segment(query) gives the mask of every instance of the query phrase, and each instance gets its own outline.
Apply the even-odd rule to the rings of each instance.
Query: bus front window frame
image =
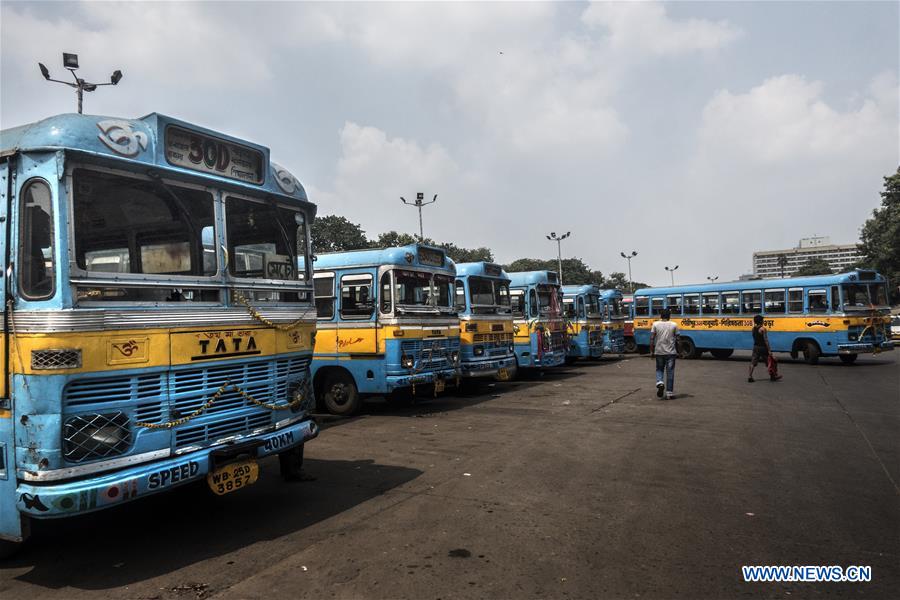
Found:
[[[55,216],[53,190],[49,183],[43,178],[36,177],[28,179],[23,185],[20,194],[19,226],[18,237],[20,267],[17,277],[19,293],[25,300],[34,301],[46,300],[52,298],[56,292],[57,253],[55,245]],[[45,230],[46,243],[39,243],[35,247],[35,237],[36,219],[32,217],[40,212],[47,216],[40,218],[42,226]],[[37,186],[43,187],[46,193],[46,200],[49,213],[38,205],[31,192]],[[41,270],[45,273],[39,282],[33,281],[31,274],[34,263],[43,263]],[[43,293],[33,293],[36,286],[48,283],[50,287]],[[45,248],[49,248],[49,268],[47,267],[48,257],[44,254]],[[35,249],[39,253],[40,259],[35,261]],[[32,205],[26,206],[29,198],[32,198]]]

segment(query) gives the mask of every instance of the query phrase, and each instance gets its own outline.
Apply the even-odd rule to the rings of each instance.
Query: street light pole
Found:
[[[665,266],[665,270],[669,272],[671,277],[671,283],[673,287],[674,285],[674,271],[678,269],[680,265],[676,265],[673,267]]]
[[[415,202],[410,202],[401,196],[400,198],[404,204],[414,206],[418,208],[420,231],[420,242],[424,242],[422,214],[422,207],[429,204],[436,202],[437,194],[435,194],[431,202],[423,202],[424,194],[420,192],[421,193],[417,193]]]
[[[629,289],[629,293],[633,293],[633,284],[631,268],[631,259],[639,254],[635,251],[632,251],[630,255],[626,255],[624,252],[620,252],[620,255],[628,261],[628,269]]]
[[[555,232],[551,232],[551,234],[545,237],[549,240],[556,241],[558,246],[558,266],[560,285],[564,284],[563,283],[563,277],[561,259],[561,241],[567,238],[571,235],[571,232],[567,232],[561,236],[557,236]]]
[[[79,67],[77,54],[63,53],[63,64],[65,69],[69,70],[75,81],[74,83],[53,79],[51,77],[48,69],[44,64],[38,63],[41,72],[44,78],[48,81],[59,83],[75,88],[76,92],[78,114],[83,114],[83,92],[94,92],[98,87],[108,85],[117,85],[123,76],[121,70],[116,70],[111,74],[109,83],[92,83],[76,76],[75,72]]]

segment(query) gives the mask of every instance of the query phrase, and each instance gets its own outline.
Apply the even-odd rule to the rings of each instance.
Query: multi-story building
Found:
[[[802,238],[797,247],[791,249],[759,251],[753,253],[753,274],[758,277],[765,278],[770,278],[793,275],[811,259],[822,259],[828,263],[834,273],[848,270],[859,261],[862,257],[856,244],[831,244],[829,237]]]

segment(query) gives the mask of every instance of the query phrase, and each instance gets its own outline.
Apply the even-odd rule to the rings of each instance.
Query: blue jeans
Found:
[[[670,392],[674,392],[674,375],[676,355],[662,355],[658,354],[655,355],[656,363],[656,379],[657,383],[663,382],[664,370],[666,377],[666,391]]]

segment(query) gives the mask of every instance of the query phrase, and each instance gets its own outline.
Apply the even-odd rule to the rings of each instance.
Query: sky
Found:
[[[83,78],[101,82],[116,68],[125,74],[120,84],[85,95],[85,113],[134,118],[156,111],[271,147],[273,159],[288,168],[305,186],[320,215],[339,214],[362,226],[370,237],[391,229],[415,233],[417,211],[400,203],[420,192],[439,201],[424,209],[425,236],[462,245],[491,247],[498,261],[555,257],[556,245],[544,236],[571,231],[562,251],[605,273],[627,270],[619,252],[639,252],[632,262],[633,279],[655,285],[670,283],[664,267],[677,265],[675,283],[704,282],[709,275],[727,280],[752,271],[752,251],[794,247],[802,236],[827,235],[836,243],[856,243],[861,225],[879,203],[883,179],[900,165],[900,3],[896,2],[561,2],[297,3],[293,2],[23,3],[4,0],[0,6],[0,128],[16,126],[75,109],[73,90],[41,79],[37,61],[62,77],[61,52],[78,53]]]

